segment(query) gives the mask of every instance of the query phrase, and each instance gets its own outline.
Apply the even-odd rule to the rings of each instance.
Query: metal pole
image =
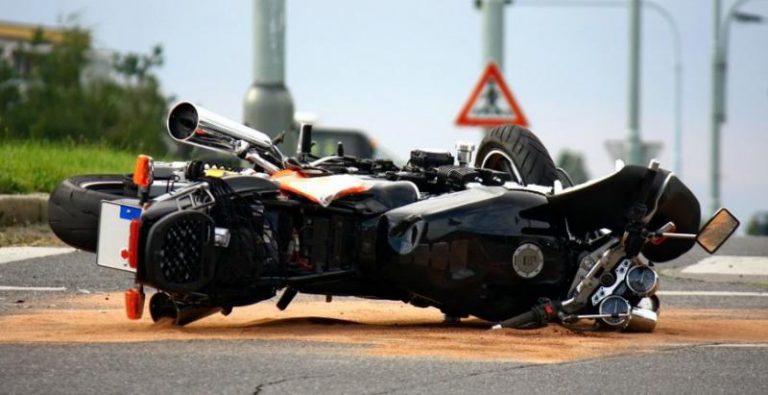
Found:
[[[483,44],[483,66],[492,61],[498,65],[499,69],[503,71],[504,61],[503,45],[504,43],[504,10],[505,0],[480,0],[479,4],[481,11],[482,36]]]
[[[721,142],[721,129],[726,120],[726,108],[725,103],[726,97],[727,60],[730,26],[737,8],[750,0],[738,0],[730,6],[723,20],[721,13],[721,0],[714,0],[714,35],[713,56],[712,119],[711,142],[711,166],[710,214],[714,214],[721,206],[721,176],[720,172],[721,160],[720,146]]]
[[[674,58],[674,74],[675,78],[674,87],[674,121],[673,158],[674,171],[678,177],[682,177],[682,79],[683,70],[682,63],[682,49],[680,34],[679,30],[671,14],[663,7],[656,2],[645,0],[644,5],[658,12],[668,23],[673,34]]]
[[[262,84],[280,84],[284,83],[285,37],[285,5],[284,0],[255,0],[253,10],[254,51],[253,56],[253,76],[254,82]]]
[[[641,59],[640,55],[641,45],[641,39],[640,35],[641,25],[641,0],[631,0],[629,12],[629,84],[628,111],[628,130],[627,143],[628,163],[638,165],[643,163],[643,152],[640,139],[640,75]]]
[[[253,66],[253,83],[246,93],[244,101],[244,121],[246,125],[261,131],[273,137],[283,131],[290,132],[293,125],[293,115],[294,110],[292,98],[285,84],[285,37],[286,23],[285,0],[253,0],[253,31],[254,43]],[[286,133],[284,141],[286,147],[295,147],[296,141],[295,133]]]
[[[720,101],[722,97],[722,88],[721,83],[725,67],[721,53],[720,36],[721,12],[721,0],[713,0],[713,48],[712,63],[713,71],[711,107],[711,150],[710,173],[711,178],[710,203],[709,214],[714,213],[720,206],[720,180],[719,176],[720,158],[720,129],[723,116],[722,115]]]
[[[682,178],[682,72],[683,74],[682,64],[679,58],[679,51],[678,53],[678,58],[674,66],[675,74],[675,101],[674,105],[675,119],[675,126],[673,148],[673,159],[674,171],[678,177]]]

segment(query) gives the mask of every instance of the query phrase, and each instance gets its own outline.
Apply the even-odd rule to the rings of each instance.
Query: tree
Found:
[[[762,235],[768,235],[768,212],[758,212],[753,215],[750,220],[747,226],[746,234],[755,236]]]
[[[567,172],[575,184],[580,184],[589,180],[589,176],[584,161],[582,154],[580,153],[568,150],[564,150],[558,155],[557,166],[561,168]]]
[[[107,73],[91,75],[87,72],[98,59],[99,52],[92,49],[89,31],[77,27],[66,28],[62,42],[51,44],[44,43],[41,29],[30,43],[21,43],[15,54],[16,65],[0,60],[0,136],[4,139],[42,139],[46,140],[103,143],[113,147],[157,154],[165,153],[163,123],[167,102],[160,92],[159,82],[153,73],[154,69],[162,65],[162,49],[158,44],[150,54],[116,54],[108,61]]]

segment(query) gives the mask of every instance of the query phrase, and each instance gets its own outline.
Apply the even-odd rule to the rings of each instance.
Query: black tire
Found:
[[[136,190],[129,187],[131,185],[128,175],[83,175],[73,177],[60,183],[49,197],[48,214],[49,224],[54,233],[64,242],[72,247],[91,252],[96,252],[97,247],[99,218],[102,199],[111,201],[124,198],[136,198]]]
[[[554,186],[554,181],[558,179],[558,175],[555,164],[547,150],[538,138],[529,130],[516,125],[504,125],[492,129],[484,138],[480,144],[474,165],[479,168],[487,168],[506,172],[512,175],[514,180],[522,185],[535,184],[545,186]]]

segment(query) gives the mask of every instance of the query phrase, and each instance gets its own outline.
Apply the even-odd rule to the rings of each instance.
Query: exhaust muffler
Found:
[[[273,146],[270,137],[263,133],[188,102],[179,102],[172,107],[169,113],[167,121],[167,129],[172,138],[179,142],[236,155],[240,154],[242,141],[264,151],[272,150]]]
[[[183,326],[222,311],[222,307],[214,307],[194,305],[190,305],[173,301],[168,294],[158,292],[151,297],[149,307],[150,314],[154,323],[164,319],[168,319],[176,326]]]

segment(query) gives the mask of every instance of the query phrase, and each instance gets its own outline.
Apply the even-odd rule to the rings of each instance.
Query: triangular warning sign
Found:
[[[501,72],[495,63],[489,63],[458,116],[455,123],[460,126],[482,126],[491,127],[506,124],[516,124],[524,127],[528,127],[527,119],[520,108],[503,78]]]

